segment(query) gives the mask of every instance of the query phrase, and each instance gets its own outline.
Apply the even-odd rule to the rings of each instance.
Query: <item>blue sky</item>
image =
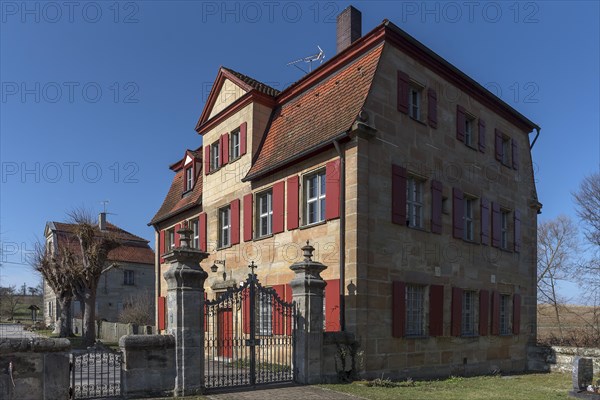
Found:
[[[539,197],[544,206],[540,221],[563,213],[574,216],[571,194],[583,176],[598,170],[600,159],[599,95],[600,91],[599,10],[598,2],[426,2],[416,1],[394,2],[260,1],[254,2],[188,1],[76,2],[69,6],[62,2],[2,1],[0,28],[0,160],[1,164],[0,229],[2,248],[0,285],[35,283],[37,278],[22,258],[42,236],[46,220],[64,220],[66,211],[79,205],[99,213],[103,200],[108,200],[109,221],[152,241],[154,230],[146,225],[162,202],[173,176],[167,165],[181,158],[185,149],[199,147],[202,139],[193,130],[220,65],[230,67],[281,89],[301,77],[302,72],[285,64],[316,52],[319,44],[329,58],[335,54],[335,16],[351,3],[363,12],[363,34],[387,18],[439,54],[543,128],[533,153]]]

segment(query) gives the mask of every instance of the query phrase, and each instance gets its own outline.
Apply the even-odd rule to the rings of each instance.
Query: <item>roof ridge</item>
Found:
[[[280,90],[276,89],[269,85],[263,82],[251,77],[247,75],[227,67],[223,66],[221,68],[234,75],[240,79],[254,88],[266,94],[270,95],[274,97],[278,96],[281,92]]]

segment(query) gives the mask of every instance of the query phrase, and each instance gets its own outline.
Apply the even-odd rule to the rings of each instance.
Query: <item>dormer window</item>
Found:
[[[189,167],[185,169],[185,191],[188,191],[192,190],[194,184],[193,167]]]

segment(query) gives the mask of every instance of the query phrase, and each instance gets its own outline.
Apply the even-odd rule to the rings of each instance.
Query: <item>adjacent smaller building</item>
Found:
[[[117,321],[122,310],[137,301],[148,301],[150,310],[154,310],[155,302],[153,293],[155,284],[154,273],[154,251],[148,246],[148,241],[107,222],[105,213],[99,213],[99,229],[113,232],[123,245],[109,253],[109,262],[115,262],[119,264],[119,268],[114,268],[103,274],[98,285],[96,304],[96,317],[102,320]],[[47,246],[56,248],[69,240],[73,240],[75,224],[49,221],[46,225],[44,234]],[[55,294],[44,279],[44,320],[47,325],[54,325],[58,319],[60,312],[59,305]],[[78,301],[73,301],[73,312],[74,318],[81,318],[82,308]],[[151,313],[153,320],[155,315]]]

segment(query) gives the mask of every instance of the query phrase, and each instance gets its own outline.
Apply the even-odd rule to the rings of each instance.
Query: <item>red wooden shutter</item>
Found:
[[[407,222],[406,217],[406,198],[407,184],[406,169],[397,165],[392,164],[392,223],[406,226]]]
[[[163,230],[161,230],[159,234],[158,253],[159,253],[160,261],[161,264],[164,263],[164,258],[161,256],[164,254],[166,246],[165,245],[165,231]]]
[[[240,199],[235,199],[230,203],[231,217],[231,244],[234,245],[240,243]]]
[[[240,141],[240,156],[246,154],[247,150],[247,122],[243,122],[240,127],[239,139]]]
[[[503,152],[502,141],[503,143],[502,133],[497,129],[495,129],[495,156],[496,160],[502,162],[503,158]]]
[[[287,313],[286,318],[286,335],[290,336],[292,335],[293,327],[293,315],[291,310]],[[293,302],[293,296],[292,289],[290,284],[286,284],[285,287],[285,300],[288,304]]]
[[[335,279],[333,280],[328,280],[325,289],[325,304],[326,308],[325,321],[325,332],[336,332],[340,331],[340,286],[340,279]]]
[[[204,212],[199,215],[199,246],[201,251],[207,251],[207,214]]]
[[[284,314],[283,309],[279,303],[273,297],[272,308],[272,319],[273,335],[282,335],[285,333]],[[281,301],[285,301],[285,286],[284,284],[272,286]]]
[[[489,232],[489,228],[490,212],[489,207],[490,207],[488,199],[482,197],[480,200],[480,205],[481,209],[480,214],[481,219],[480,221],[481,239],[481,243],[485,245],[489,245],[489,238],[490,240]]]
[[[514,294],[513,297],[513,327],[512,325],[513,334],[517,335],[520,333],[521,311],[521,298],[520,294]]]
[[[397,110],[405,114],[408,114],[409,98],[409,75],[401,71],[397,71]]]
[[[299,176],[292,176],[287,179],[287,229],[290,230],[298,228],[299,224]]]
[[[327,163],[326,166],[326,218],[327,220],[339,218],[340,214],[340,160],[336,159]]]
[[[244,226],[243,230],[244,232],[244,241],[251,241],[253,238],[253,197],[252,193],[243,196],[243,204],[244,220],[243,218]]]
[[[210,145],[206,145],[204,149],[204,169],[205,175],[208,175],[210,172]]]
[[[479,336],[486,336],[488,333],[489,311],[489,292],[486,290],[481,290],[479,294]]]
[[[513,169],[518,170],[519,166],[519,159],[518,145],[515,139],[511,139],[512,149],[512,165]]]
[[[453,237],[461,239],[463,238],[464,225],[463,227],[464,219],[464,215],[463,192],[457,188],[453,188]]]
[[[249,289],[245,289],[242,294],[242,316],[243,334],[250,334],[251,329],[250,328],[250,315],[251,311],[250,306]]]
[[[500,331],[500,323],[499,319],[500,315],[500,295],[497,291],[493,291],[491,301],[491,335],[499,335]]]
[[[428,124],[433,128],[437,128],[437,95],[435,90],[429,87],[428,92]]]
[[[432,179],[431,185],[432,193],[432,207],[431,228],[431,232],[441,234],[442,232],[442,194],[443,186],[441,182]]]
[[[405,332],[405,317],[406,309],[405,300],[406,286],[404,282],[394,281],[392,284],[392,336],[398,338],[403,337]]]
[[[166,298],[159,295],[157,304],[158,306],[158,319],[157,324],[159,332],[160,331],[165,329],[165,320],[166,302]]]
[[[430,285],[429,290],[429,336],[443,336],[443,314],[444,292],[444,285]]]
[[[221,158],[222,160],[221,165],[226,165],[229,161],[229,135],[226,133],[220,137],[220,142]]]
[[[501,216],[500,207],[498,203],[492,202],[492,246],[496,247],[500,247],[501,225]]]
[[[480,152],[484,153],[485,151],[485,141],[486,125],[484,120],[480,119],[479,118],[478,129],[478,147]]]
[[[456,138],[461,141],[465,142],[465,131],[466,117],[465,110],[462,106],[458,105],[457,106],[456,131]]]
[[[179,248],[181,245],[180,239],[180,235],[178,232],[181,228],[181,224],[176,224],[173,229],[174,229],[174,242],[175,248]]]
[[[272,191],[272,200],[273,198],[272,206],[273,214],[272,227],[272,231],[274,234],[284,232],[284,202],[285,182],[281,181],[274,184]]]
[[[463,291],[461,288],[453,287],[452,290],[451,318],[451,336],[461,336],[462,311],[462,301]]]
[[[519,210],[515,210],[514,213],[514,251],[516,252],[520,252],[521,246],[521,218],[520,216],[521,214]]]

